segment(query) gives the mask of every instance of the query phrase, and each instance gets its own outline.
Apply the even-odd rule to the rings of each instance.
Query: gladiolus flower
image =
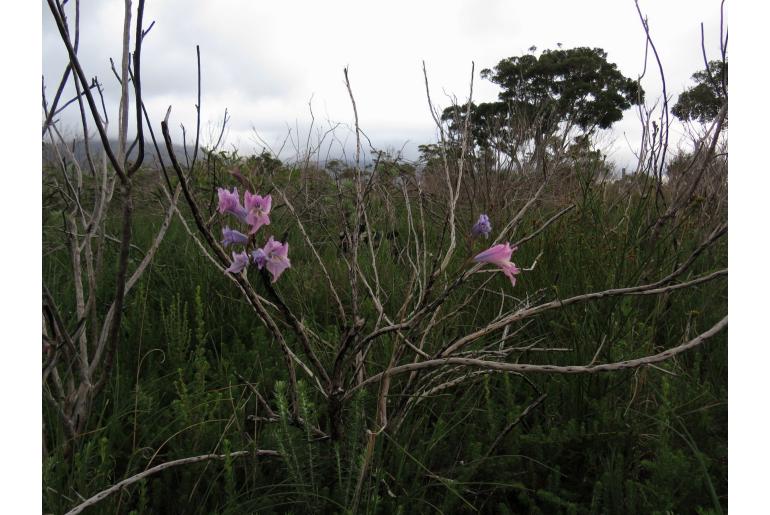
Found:
[[[245,235],[236,230],[226,227],[222,229],[223,234],[223,238],[222,243],[225,248],[230,245],[243,245],[247,244],[249,240],[248,236]]]
[[[288,256],[288,243],[284,243],[278,242],[271,236],[263,248],[255,250],[252,255],[255,262],[260,269],[266,267],[273,277],[271,282],[275,283],[280,275],[284,272],[285,269],[291,266]]]
[[[513,263],[510,260],[513,251],[517,250],[517,247],[511,248],[509,243],[495,245],[474,257],[474,261],[482,263],[488,263],[498,266],[511,281],[514,287],[517,281],[515,275],[519,274],[521,270]]]
[[[218,209],[221,214],[230,213],[242,221],[246,222],[247,211],[241,204],[237,188],[233,188],[233,191],[231,192],[223,188],[218,188],[218,192],[219,204]]]
[[[472,230],[472,234],[476,237],[483,235],[486,239],[491,232],[492,228],[490,220],[486,214],[481,214],[477,222],[473,225]]]
[[[239,253],[232,252],[233,262],[229,268],[224,271],[237,274],[247,267],[249,260],[248,254],[244,251]]]
[[[252,252],[252,261],[257,265],[260,270],[264,267],[267,261],[267,257],[263,249],[259,248]]]
[[[269,214],[271,209],[272,200],[270,194],[263,197],[246,191],[244,197],[245,208],[247,215],[245,220],[251,227],[249,234],[255,234],[261,226],[270,224]]]

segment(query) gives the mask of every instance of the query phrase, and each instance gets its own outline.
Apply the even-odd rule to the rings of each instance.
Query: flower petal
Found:
[[[223,236],[222,244],[225,248],[231,245],[243,245],[247,244],[249,240],[248,236],[236,230],[227,227],[222,228]]]
[[[268,271],[272,274],[273,278],[271,282],[275,283],[279,277],[285,270],[291,266],[289,258],[280,258],[276,257],[272,259],[269,259],[266,263],[266,267]]]
[[[478,262],[497,264],[503,262],[510,261],[510,258],[513,251],[508,243],[503,244],[497,244],[482,252],[475,256],[474,260]]]
[[[248,266],[249,260],[247,253],[245,251],[238,253],[232,252],[233,261],[230,267],[224,271],[230,273],[237,274],[241,272]]]
[[[483,235],[486,239],[488,237],[492,229],[491,222],[486,214],[481,214],[479,218],[472,228],[471,233],[476,237]]]

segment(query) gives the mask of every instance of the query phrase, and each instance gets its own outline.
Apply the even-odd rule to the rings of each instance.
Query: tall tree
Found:
[[[716,60],[708,63],[708,68],[694,73],[691,78],[697,84],[681,93],[676,103],[672,109],[672,113],[682,121],[697,121],[701,123],[707,123],[714,120],[727,99],[727,61]]]
[[[624,76],[614,63],[607,62],[607,53],[599,48],[578,47],[570,49],[545,50],[538,57],[532,53],[501,60],[494,68],[481,70],[481,77],[489,80],[501,87],[497,102],[472,105],[470,125],[476,144],[483,148],[493,147],[508,153],[517,149],[528,139],[537,147],[546,142],[560,129],[577,128],[584,134],[591,133],[597,128],[605,129],[621,119],[624,111],[643,100],[643,91],[637,82]],[[442,119],[450,121],[450,129],[456,132],[464,127],[466,107],[447,108]]]

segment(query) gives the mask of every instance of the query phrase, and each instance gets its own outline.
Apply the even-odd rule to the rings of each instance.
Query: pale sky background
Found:
[[[454,95],[461,104],[467,99],[472,60],[476,63],[474,102],[495,101],[500,88],[478,76],[481,69],[494,67],[502,58],[524,54],[533,45],[539,49],[584,46],[603,48],[625,76],[636,79],[644,67],[645,37],[633,0],[520,2],[496,0],[480,1],[392,1],[282,2],[165,0],[146,2],[145,25],[156,22],[143,47],[143,96],[151,118],[157,129],[169,105],[173,105],[171,127],[184,123],[190,135],[194,130],[196,94],[195,44],[200,44],[202,64],[202,143],[211,142],[226,106],[231,117],[226,143],[246,154],[262,149],[254,131],[277,152],[290,130],[304,144],[310,120],[308,104],[311,98],[317,128],[327,128],[330,121],[353,125],[352,109],[343,80],[343,67],[348,66],[361,127],[378,149],[402,148],[407,159],[417,158],[417,145],[435,141],[436,132],[426,101],[421,62],[426,61],[433,101],[441,108],[449,106]],[[662,60],[672,104],[683,89],[689,86],[692,73],[703,68],[700,40],[700,22],[704,22],[708,57],[715,60],[719,53],[719,0],[644,0],[639,5],[649,18],[652,37]],[[107,89],[107,104],[117,106],[118,85],[109,68],[110,56],[119,64],[124,2],[117,0],[83,1],[81,7],[81,61],[88,76],[98,76]],[[642,134],[637,112],[631,108],[602,140],[618,168],[630,165]],[[53,95],[67,58],[47,5],[43,1],[43,69],[49,97]],[[643,84],[649,103],[661,98],[660,72],[651,60]],[[60,118],[73,133],[79,126],[76,108]],[[683,131],[677,122],[671,127],[674,147]],[[290,140],[280,157],[291,158],[294,154]],[[339,134],[352,147],[352,132],[343,130]],[[70,20],[74,20],[74,1],[68,4]],[[116,108],[111,114],[113,132],[117,124]],[[180,129],[173,138],[181,144]]]

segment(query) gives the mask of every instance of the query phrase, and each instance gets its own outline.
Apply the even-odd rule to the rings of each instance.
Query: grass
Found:
[[[65,436],[50,405],[43,403],[48,453],[43,462],[44,512],[62,513],[88,497],[122,479],[164,461],[207,453],[259,448],[282,450],[286,459],[242,458],[166,470],[98,504],[93,513],[344,513],[350,509],[365,453],[365,432],[373,423],[376,388],[362,391],[346,408],[344,440],[334,443],[315,443],[302,429],[286,424],[285,376],[276,346],[232,284],[206,261],[176,218],[149,270],[129,296],[114,374],[95,406],[88,427],[70,456],[64,456]],[[438,392],[410,413],[399,430],[376,440],[370,472],[363,478],[360,513],[722,513],[727,503],[727,335],[721,334],[700,348],[654,368],[586,376],[480,374],[461,386]],[[653,195],[616,184],[597,185],[585,178],[567,200],[577,207],[519,250],[514,259],[525,267],[541,256],[534,270],[522,274],[514,291],[503,276],[492,278],[488,290],[432,335],[429,349],[490,321],[500,310],[500,290],[510,293],[502,305],[509,310],[525,297],[549,299],[656,280],[666,275],[704,240],[709,230],[695,215],[682,218],[656,246],[646,245],[645,229],[654,213]],[[569,351],[554,353],[523,352],[518,358],[533,363],[586,364],[595,356],[603,363],[650,354],[683,341],[712,326],[726,311],[727,281],[720,279],[663,296],[617,297],[546,313],[533,319],[514,338],[523,346],[540,341]],[[342,334],[328,288],[291,219],[278,210],[269,234],[288,234],[292,267],[277,284],[282,296],[315,333],[332,342]],[[313,204],[296,204],[343,298],[349,296],[347,273],[335,237],[339,229],[328,187],[320,180]],[[45,230],[44,280],[67,314],[74,311],[68,263],[54,216]],[[392,312],[400,306],[410,270],[391,255],[391,242],[383,241],[378,250],[379,277],[384,289],[391,292],[386,308]],[[380,230],[409,234],[403,200],[394,193],[375,198],[370,205],[373,226]],[[146,249],[162,219],[145,191],[134,222],[134,244]],[[253,392],[238,377],[247,377],[283,416],[282,423],[249,425],[247,417],[257,411]],[[699,257],[688,274],[694,276],[727,266],[727,241],[720,241]],[[305,383],[300,390],[303,417],[325,427],[323,400]],[[522,221],[521,236],[530,233],[565,203],[555,198],[541,203]],[[535,399],[534,387],[547,395],[545,402],[515,426],[489,457],[486,453],[501,431]],[[387,362],[393,342],[387,339],[369,353],[369,366],[375,371]],[[460,305],[482,279],[475,278],[448,299],[446,312]],[[107,246],[100,298],[108,298],[113,248]],[[298,191],[301,181],[284,170],[275,175],[289,190]],[[427,238],[434,249],[441,240],[441,224],[429,222]],[[470,251],[463,240],[450,272],[461,269]],[[460,229],[478,215],[468,208],[459,213]],[[363,302],[363,318],[375,319],[372,302]],[[509,212],[489,213],[500,228]],[[326,364],[334,357],[331,349],[321,355]],[[390,400],[400,403],[397,387]],[[325,218],[329,227],[312,222]],[[142,257],[132,250],[133,264]]]

